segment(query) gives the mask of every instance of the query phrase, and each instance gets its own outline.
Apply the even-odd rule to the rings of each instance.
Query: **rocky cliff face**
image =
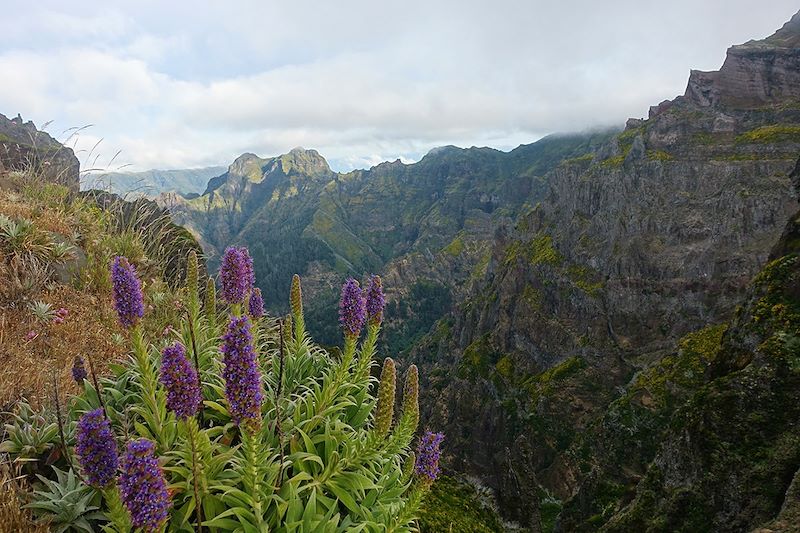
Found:
[[[675,354],[675,361],[699,367],[691,387],[685,381],[686,399],[674,411],[660,433],[660,444],[628,504],[623,503],[605,527],[606,531],[627,531],[654,528],[725,531],[747,531],[776,517],[779,521],[800,507],[793,481],[800,476],[800,286],[800,212],[789,221],[783,236],[773,250],[768,264],[754,279],[743,302],[720,339],[710,343],[706,354],[684,349]],[[629,401],[642,405],[640,399],[629,396]],[[632,386],[627,394],[644,390]]]
[[[702,328],[728,322],[797,206],[790,176],[800,153],[800,110],[795,101],[800,50],[793,45],[798,34],[798,16],[772,37],[731,49],[723,68],[717,73],[693,74],[686,95],[653,108],[648,120],[630,120],[624,132],[588,157],[562,163],[546,177],[548,190],[541,205],[519,218],[514,228],[498,231],[484,279],[474,284],[471,296],[419,346],[412,358],[427,368],[421,374],[428,377],[425,400],[432,427],[446,428],[453,467],[482,476],[496,490],[508,516],[536,530],[540,522],[540,498],[548,493],[569,502],[565,529],[598,527],[617,511],[654,460],[659,415],[669,421],[676,404],[656,415],[652,410],[618,413],[609,410],[635,376],[673,354],[678,340],[699,330],[712,337],[721,330]],[[606,446],[586,440],[601,422],[623,414],[639,420],[615,426]],[[741,518],[741,524],[754,524],[769,513],[766,508]],[[624,433],[639,423],[651,433]],[[665,486],[673,487],[680,476],[676,473]],[[642,394],[642,403],[657,401]]]
[[[65,185],[75,192],[79,190],[79,162],[71,149],[62,145],[46,133],[38,130],[32,121],[24,122],[20,116],[11,120],[0,113],[0,171],[31,171],[36,175],[54,183]]]

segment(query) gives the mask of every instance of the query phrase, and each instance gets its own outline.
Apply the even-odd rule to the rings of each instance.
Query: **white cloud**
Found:
[[[704,2],[678,0],[667,10],[631,0],[563,2],[407,2],[401,11],[384,3],[351,1],[320,3],[239,2],[204,6],[144,0],[122,6],[76,1],[67,13],[56,1],[10,3],[0,52],[0,112],[41,121],[54,120],[53,134],[68,127],[95,124],[78,139],[78,148],[87,150],[101,137],[101,162],[123,150],[118,162],[134,164],[136,169],[226,164],[245,150],[271,156],[299,145],[318,149],[339,169],[371,165],[387,159],[415,160],[435,145],[447,144],[510,147],[554,131],[574,130],[604,124],[622,124],[627,117],[645,115],[649,105],[682,93],[690,68],[718,69],[728,45],[771,33],[797,9],[792,0],[777,0],[754,11],[746,0]]]

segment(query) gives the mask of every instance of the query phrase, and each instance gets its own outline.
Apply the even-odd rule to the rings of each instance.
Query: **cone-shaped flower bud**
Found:
[[[144,307],[141,283],[137,276],[135,269],[124,256],[115,256],[111,269],[112,289],[115,306],[121,324],[127,328],[133,327],[144,314]]]
[[[290,294],[290,304],[292,315],[297,317],[302,316],[303,312],[302,292],[301,287],[301,281],[299,275],[294,274],[292,280]]]
[[[188,255],[187,259],[186,274],[186,284],[185,289],[187,294],[186,303],[187,307],[191,314],[191,316],[195,316],[200,307],[199,282],[199,267],[197,254],[195,250],[191,250]]]
[[[167,392],[167,408],[173,411],[179,419],[186,419],[195,415],[199,410],[202,400],[197,371],[187,358],[184,346],[180,343],[176,343],[163,349],[162,353],[161,372],[160,379]]]
[[[83,358],[80,356],[75,356],[71,370],[72,376],[74,380],[78,385],[82,385],[84,380],[87,376],[87,372],[85,366]]]
[[[416,462],[416,455],[412,450],[409,454],[402,466],[402,479],[404,483],[410,480],[415,468]]]
[[[364,325],[366,318],[366,302],[363,294],[358,282],[352,278],[348,278],[342,288],[341,297],[339,308],[339,321],[346,337],[354,338],[358,337]]]
[[[385,437],[388,433],[390,429],[392,421],[395,401],[396,383],[396,369],[394,361],[390,358],[386,358],[383,365],[378,390],[378,395],[375,416],[375,432],[381,438]]]
[[[440,456],[440,445],[444,438],[443,433],[434,433],[430,431],[425,431],[423,435],[420,437],[416,453],[415,474],[420,477],[421,481],[428,483],[435,481],[440,472],[439,462]]]
[[[264,313],[264,304],[262,294],[260,288],[254,288],[249,297],[248,302],[248,311],[251,318],[256,319],[263,317]]]
[[[254,274],[252,262],[248,250],[244,247],[228,247],[225,251],[221,264],[219,274],[223,300],[229,304],[243,304],[247,295],[252,289],[254,284]]]
[[[187,262],[186,285],[190,297],[196,298],[199,290],[199,271],[198,258],[195,250],[191,250],[189,253]]]
[[[260,423],[260,410],[262,398],[260,373],[258,369],[255,350],[252,345],[252,337],[249,318],[245,317],[231,317],[227,330],[223,338],[222,352],[224,366],[223,377],[225,381],[225,393],[233,421],[240,426],[244,425],[253,431]]]
[[[377,275],[371,275],[366,294],[366,308],[368,320],[371,325],[379,325],[383,319],[383,313],[385,305],[385,297],[383,291],[381,278]]]
[[[163,472],[154,453],[155,449],[154,443],[146,439],[139,439],[129,443],[122,461],[122,471],[119,482],[120,494],[129,512],[132,525],[136,528],[141,528],[143,532],[151,533],[159,530],[168,518],[169,496]]]
[[[108,420],[105,416],[103,409],[99,408],[83,414],[79,420],[76,432],[76,445],[75,450],[84,474],[89,484],[97,488],[104,488],[113,482],[118,468],[118,462],[117,445]]]
[[[204,304],[204,308],[207,318],[212,322],[216,319],[216,287],[213,278],[209,277],[206,284],[206,290]]]
[[[293,338],[293,324],[292,315],[287,315],[283,321],[283,339],[285,343],[290,343]]]
[[[416,366],[412,364],[407,371],[403,393],[403,402],[402,406],[404,416],[409,416],[413,427],[416,428],[419,420],[419,391],[418,370]]]

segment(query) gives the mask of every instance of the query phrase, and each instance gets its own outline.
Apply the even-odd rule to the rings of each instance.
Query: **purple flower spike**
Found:
[[[125,257],[118,256],[114,258],[111,271],[113,294],[115,305],[121,324],[127,328],[133,327],[144,314],[144,307],[141,283],[138,278],[135,269]]]
[[[444,434],[440,433],[434,433],[430,431],[426,431],[420,438],[416,453],[415,474],[420,477],[423,481],[432,482],[436,480],[440,472],[439,462],[440,456],[440,445],[444,438]]]
[[[229,304],[239,304],[244,302],[247,295],[252,289],[254,284],[254,273],[252,260],[246,247],[228,247],[225,251],[220,268],[219,274],[222,292],[222,298]]]
[[[248,302],[248,307],[249,315],[254,319],[258,319],[264,316],[264,304],[263,299],[260,288],[254,288],[250,295]]]
[[[83,358],[79,356],[74,357],[73,365],[71,371],[73,379],[78,385],[82,385],[87,376],[87,372],[84,363]]]
[[[366,310],[369,323],[373,325],[379,325],[383,319],[383,313],[385,305],[385,297],[383,291],[381,277],[373,274],[370,278],[369,285],[366,292]]]
[[[154,443],[146,439],[139,439],[128,444],[127,449],[122,461],[122,471],[119,482],[121,497],[129,512],[132,525],[136,528],[141,528],[144,532],[151,533],[159,530],[168,517],[168,510],[170,505],[167,487],[163,472],[154,453],[155,449]]]
[[[342,288],[341,297],[339,308],[339,321],[346,337],[358,337],[366,319],[366,302],[363,294],[358,282],[352,278],[348,278]]]
[[[116,442],[109,423],[102,409],[98,408],[82,415],[77,425],[75,450],[80,464],[89,484],[97,488],[105,488],[114,481],[118,467],[118,459]]]
[[[255,285],[255,277],[253,261],[249,253],[249,249],[246,247],[240,247],[240,253],[243,259],[244,265],[244,276],[247,286],[247,291],[250,292],[252,291]]]
[[[253,430],[260,424],[261,416],[260,412],[262,398],[260,373],[258,369],[255,350],[253,348],[249,317],[243,317],[231,317],[227,330],[223,338],[222,352],[224,366],[223,377],[225,381],[225,393],[233,421],[238,425],[244,425]]]
[[[187,358],[184,346],[180,343],[175,343],[162,351],[161,374],[160,379],[167,391],[167,408],[173,411],[179,419],[186,419],[195,415],[200,407],[202,400],[197,371]]]

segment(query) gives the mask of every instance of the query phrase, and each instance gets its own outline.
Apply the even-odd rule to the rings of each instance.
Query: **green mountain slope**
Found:
[[[447,292],[467,276],[483,258],[482,253],[498,225],[534,205],[546,190],[542,175],[564,158],[581,156],[610,138],[610,131],[582,135],[552,136],[507,153],[485,148],[461,149],[449,146],[434,150],[417,163],[408,165],[396,161],[345,174],[333,173],[318,152],[299,148],[279,157],[263,159],[251,154],[241,155],[224,174],[211,180],[202,196],[189,200],[179,198],[169,207],[173,214],[199,237],[210,257],[212,266],[226,246],[234,243],[249,245],[268,307],[279,312],[285,308],[279,290],[296,271],[300,273],[317,306],[308,313],[329,313],[336,300],[335,290],[344,274],[359,277],[368,272],[402,272],[403,263],[425,263],[418,268],[441,270]],[[334,340],[335,323],[316,333],[324,340]],[[415,267],[413,273],[429,276]]]

